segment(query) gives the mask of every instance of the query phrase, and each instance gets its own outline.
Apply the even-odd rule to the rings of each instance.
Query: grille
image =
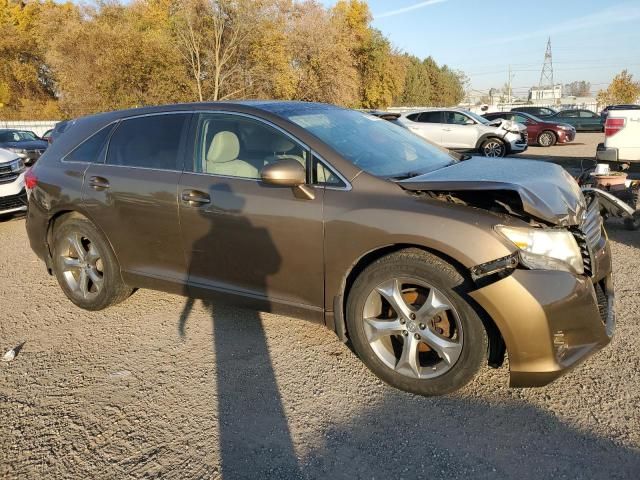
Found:
[[[9,183],[15,180],[18,176],[15,172],[11,171],[11,167],[7,165],[2,165],[4,166],[0,166],[0,184]]]
[[[602,322],[606,325],[609,311],[609,300],[600,281],[594,285],[598,306],[600,317]]]
[[[15,195],[3,197],[0,197],[0,211],[6,210],[23,207],[27,205],[27,196],[25,192]]]
[[[601,239],[602,233],[602,219],[598,200],[595,196],[588,206],[585,218],[579,230],[573,232],[581,252],[584,264],[585,273],[591,276],[595,273],[594,268],[593,256],[592,252],[596,249]]]

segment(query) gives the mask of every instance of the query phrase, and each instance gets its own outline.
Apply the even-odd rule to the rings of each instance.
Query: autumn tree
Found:
[[[633,75],[626,70],[623,70],[620,74],[616,75],[606,90],[601,90],[597,96],[598,104],[602,105],[625,104],[632,104],[636,102],[640,99],[640,82],[633,80]]]
[[[42,4],[35,2],[26,3],[7,0],[0,0],[0,116],[7,118],[18,117],[27,115],[33,118],[56,118],[60,113],[57,108],[52,77],[44,59],[45,50],[38,40],[36,33],[41,16]]]

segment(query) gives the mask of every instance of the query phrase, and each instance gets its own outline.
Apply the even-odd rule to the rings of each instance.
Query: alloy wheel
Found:
[[[365,303],[363,312],[364,330],[369,345],[376,355],[386,366],[407,377],[422,379],[439,377],[451,369],[459,359],[463,349],[463,331],[459,316],[451,301],[439,290],[423,281],[415,278],[394,278],[379,285],[371,291]]]
[[[550,146],[553,142],[552,134],[548,133],[543,133],[539,138],[539,144],[544,147],[546,147]]]
[[[100,255],[94,243],[88,238],[77,233],[72,233],[64,238],[61,251],[62,271],[64,279],[68,287],[75,295],[84,299],[90,299],[98,295],[103,288],[104,280],[103,263]]]
[[[483,148],[483,154],[487,157],[502,157],[504,153],[504,145],[499,142],[495,141],[490,141],[485,144]]]

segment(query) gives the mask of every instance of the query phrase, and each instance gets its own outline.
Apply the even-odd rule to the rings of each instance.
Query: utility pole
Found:
[[[509,64],[508,69],[508,83],[507,81],[508,89],[508,95],[507,100],[508,98],[508,104],[511,104],[512,100],[512,80],[515,75],[515,73],[511,74],[511,67]]]

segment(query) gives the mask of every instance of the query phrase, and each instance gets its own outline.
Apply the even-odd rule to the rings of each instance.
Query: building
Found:
[[[552,87],[532,87],[529,91],[528,101],[535,104],[538,103],[552,103],[558,100],[562,97],[562,84],[557,84]]]

